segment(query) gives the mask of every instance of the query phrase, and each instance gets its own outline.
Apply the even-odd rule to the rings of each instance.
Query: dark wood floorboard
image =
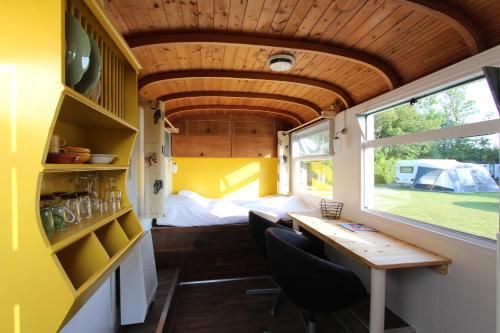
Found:
[[[119,328],[118,333],[154,333],[156,329],[158,323],[169,291],[172,286],[172,280],[175,274],[175,270],[161,270],[157,272],[158,276],[158,288],[155,295],[154,301],[150,307],[148,314],[147,314],[145,323],[122,326]]]
[[[246,295],[245,290],[256,288],[274,288],[273,284],[268,279],[255,279],[202,285],[186,285],[178,287],[177,296],[171,323],[170,333],[254,333],[259,332],[282,333],[305,333],[306,331],[300,315],[300,310],[284,296],[277,310],[279,315],[272,317],[269,312],[274,300],[274,296]],[[368,333],[369,299],[367,299],[351,309],[335,313],[317,314],[317,333]],[[390,311],[386,309],[386,329],[394,329],[393,332],[410,333],[415,331]]]

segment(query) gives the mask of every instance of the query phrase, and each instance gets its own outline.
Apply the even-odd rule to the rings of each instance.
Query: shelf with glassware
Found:
[[[131,205],[125,193],[125,186],[126,170],[106,170],[102,171],[68,172],[46,173],[42,175],[40,202],[40,216],[42,223],[51,252],[55,252],[101,227],[131,210]]]

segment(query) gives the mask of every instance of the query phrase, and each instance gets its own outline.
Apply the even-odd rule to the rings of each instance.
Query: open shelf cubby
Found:
[[[138,235],[142,234],[143,230],[138,220],[138,219],[133,211],[131,211],[121,216],[117,219],[120,225],[126,234],[129,240],[135,239]]]
[[[102,270],[109,262],[110,258],[105,249],[94,233],[90,233],[90,234],[57,252],[56,254],[65,272],[76,291],[81,286],[94,274]]]
[[[95,231],[97,237],[104,247],[108,255],[112,257],[118,252],[126,247],[129,243],[129,239],[120,225],[115,219],[114,221],[102,227]]]

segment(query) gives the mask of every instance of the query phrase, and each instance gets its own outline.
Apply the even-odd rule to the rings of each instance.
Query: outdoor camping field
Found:
[[[375,186],[374,200],[375,199],[374,209],[401,216],[476,235],[492,239],[496,239],[496,234],[499,228],[499,193],[448,193],[417,191],[391,184],[392,185],[379,185]]]

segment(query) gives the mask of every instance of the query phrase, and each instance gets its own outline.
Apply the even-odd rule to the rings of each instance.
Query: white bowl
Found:
[[[89,159],[88,163],[95,164],[110,164],[117,156],[118,155],[102,154],[91,154],[90,161]]]

